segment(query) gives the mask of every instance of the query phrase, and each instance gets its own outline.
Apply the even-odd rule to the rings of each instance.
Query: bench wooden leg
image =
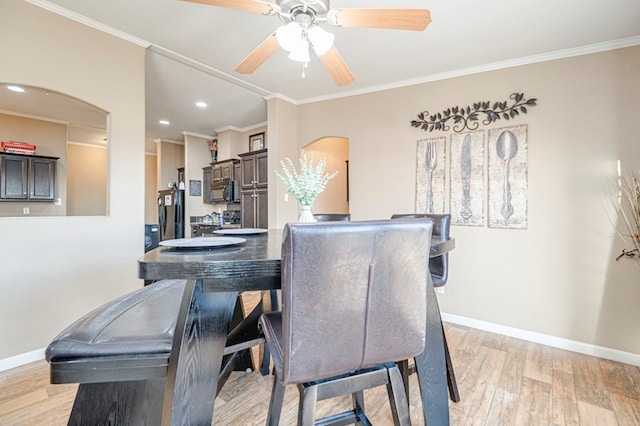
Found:
[[[165,380],[161,379],[148,380],[117,382],[80,384],[77,393],[69,420],[68,425],[75,426],[98,425],[123,425],[127,424],[144,426],[159,425],[162,417],[162,408]]]
[[[217,387],[229,325],[233,314],[238,292],[203,292],[203,280],[189,280],[186,286],[178,319],[167,374],[163,407],[162,424],[167,425],[187,424],[192,425],[207,425],[211,424]]]

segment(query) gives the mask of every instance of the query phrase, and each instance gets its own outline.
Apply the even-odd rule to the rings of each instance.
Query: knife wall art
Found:
[[[445,212],[445,182],[447,163],[445,156],[446,148],[446,137],[440,137],[431,139],[419,140],[417,144],[416,187],[416,213],[432,213],[441,214]]]
[[[452,224],[456,225],[479,226],[484,226],[485,221],[484,200],[484,130],[466,133],[452,134],[450,138],[450,211]]]
[[[488,180],[489,184],[488,205],[488,227],[493,228],[505,228],[526,229],[528,225],[527,198],[528,185],[527,180],[527,159],[528,155],[527,134],[527,124],[515,126],[488,130]]]

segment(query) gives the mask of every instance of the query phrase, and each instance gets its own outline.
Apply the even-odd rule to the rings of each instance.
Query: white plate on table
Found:
[[[255,228],[230,228],[228,229],[222,229],[214,231],[214,234],[233,235],[249,235],[267,233],[269,229]]]
[[[200,237],[176,239],[161,241],[159,245],[172,248],[183,249],[207,249],[211,248],[232,246],[244,243],[246,239],[234,237],[219,237]]]

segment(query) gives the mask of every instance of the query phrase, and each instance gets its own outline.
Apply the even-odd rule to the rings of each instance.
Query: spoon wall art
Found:
[[[510,228],[527,229],[527,125],[520,125],[506,128],[492,129],[488,132],[489,181],[488,226],[494,228]]]

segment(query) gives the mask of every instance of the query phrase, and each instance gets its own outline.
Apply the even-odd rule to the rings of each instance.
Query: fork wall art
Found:
[[[446,160],[445,155],[446,137],[421,140],[417,142],[416,186],[416,212],[421,213],[432,213],[441,214],[445,212],[445,194]]]

